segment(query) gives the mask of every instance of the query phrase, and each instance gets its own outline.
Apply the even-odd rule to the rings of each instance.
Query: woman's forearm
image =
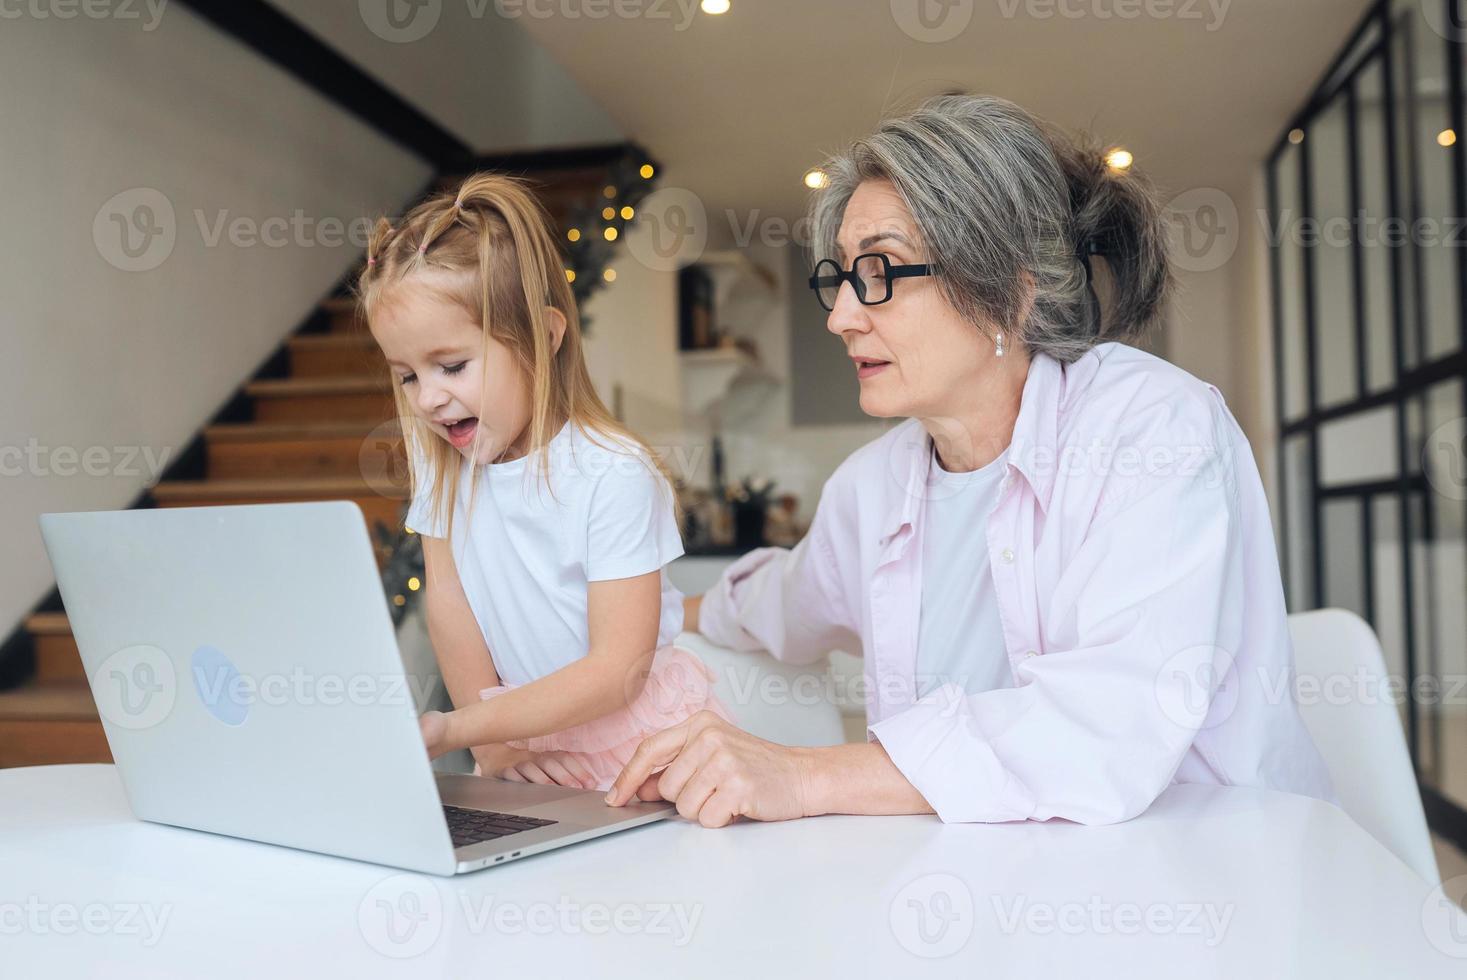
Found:
[[[505,692],[488,701],[479,701],[449,713],[444,752],[485,743],[495,743],[541,736],[583,724],[627,706],[643,689],[651,652],[638,665],[630,667],[622,660],[593,653],[530,683]]]
[[[935,812],[925,799],[900,771],[880,744],[872,742],[800,749],[806,816],[831,813],[877,815],[918,814]]]

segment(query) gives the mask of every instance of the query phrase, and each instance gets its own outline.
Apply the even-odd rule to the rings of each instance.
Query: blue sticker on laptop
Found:
[[[196,691],[204,705],[215,718],[228,725],[237,726],[245,722],[251,703],[236,667],[222,652],[210,646],[201,646],[194,651],[191,660],[191,671]]]

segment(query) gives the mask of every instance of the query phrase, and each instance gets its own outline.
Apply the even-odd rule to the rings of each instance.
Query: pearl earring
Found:
[[[1003,357],[1005,353],[1004,341],[1002,331],[998,331],[996,337],[996,341],[995,356],[999,357]]]

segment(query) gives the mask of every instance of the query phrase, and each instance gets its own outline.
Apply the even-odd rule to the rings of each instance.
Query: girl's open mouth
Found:
[[[457,449],[463,449],[473,441],[477,427],[477,418],[466,418],[447,426],[448,441]]]

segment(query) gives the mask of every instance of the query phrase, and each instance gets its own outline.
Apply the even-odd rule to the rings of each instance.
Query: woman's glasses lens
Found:
[[[890,283],[888,275],[888,266],[885,256],[878,254],[858,256],[855,265],[858,297],[863,304],[872,305],[886,302],[890,297]]]
[[[817,297],[822,307],[828,311],[832,312],[842,283],[841,269],[834,261],[826,259],[816,265],[814,276]]]

